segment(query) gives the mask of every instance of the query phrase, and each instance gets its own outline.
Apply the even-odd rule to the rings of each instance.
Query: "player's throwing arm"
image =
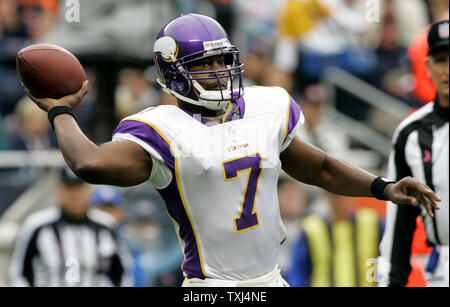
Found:
[[[48,113],[51,124],[55,130],[59,146],[67,163],[78,176],[88,182],[98,184],[109,184],[121,186],[129,186],[138,184],[145,181],[149,177],[151,170],[151,158],[141,147],[129,141],[115,142],[108,142],[98,146],[93,143],[86,137],[78,126],[73,108],[77,106],[88,92],[88,82],[81,64],[69,51],[54,45],[33,45],[20,51],[17,57],[17,67],[27,94],[41,109]]]

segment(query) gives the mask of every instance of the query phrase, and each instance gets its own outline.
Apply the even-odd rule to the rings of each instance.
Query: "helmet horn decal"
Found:
[[[176,42],[172,37],[168,36],[164,36],[158,39],[157,39],[155,43],[154,44],[154,53],[159,52],[161,55],[163,60],[167,62],[171,62],[175,61],[178,55],[178,46]]]

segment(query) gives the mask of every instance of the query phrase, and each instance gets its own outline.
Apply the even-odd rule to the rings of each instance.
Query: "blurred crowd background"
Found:
[[[6,274],[17,234],[25,218],[35,211],[57,205],[57,199],[53,192],[58,181],[57,171],[64,166],[54,134],[44,113],[27,99],[15,68],[15,56],[21,48],[37,42],[54,43],[66,48],[78,56],[86,71],[92,88],[76,111],[81,128],[97,144],[110,140],[113,129],[122,118],[150,106],[175,103],[174,98],[163,93],[157,85],[152,59],[153,42],[162,25],[182,13],[196,12],[216,18],[226,29],[233,43],[240,49],[246,85],[276,85],[286,88],[301,106],[306,118],[301,137],[332,154],[343,158],[380,175],[384,174],[393,130],[408,113],[434,99],[435,91],[426,73],[423,61],[427,52],[426,33],[430,23],[449,18],[449,0],[441,0],[185,0],[83,0],[75,1],[53,0],[0,0],[0,285],[8,285]],[[119,190],[121,202],[113,204],[123,213],[119,219],[121,236],[133,255],[134,286],[179,286],[183,278],[180,268],[182,255],[178,240],[161,198],[151,186],[147,184]],[[313,215],[324,217],[328,222],[339,217],[349,218],[362,208],[371,208],[383,223],[384,207],[383,202],[362,198],[354,199],[335,196],[292,181],[282,173],[279,186],[279,200],[288,235],[280,259],[280,267],[286,276],[296,273],[291,270],[293,254],[302,231],[302,220]],[[421,285],[420,264],[421,255],[429,252],[418,235],[412,284]]]

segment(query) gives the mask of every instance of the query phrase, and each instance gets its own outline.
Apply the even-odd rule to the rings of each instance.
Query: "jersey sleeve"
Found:
[[[285,150],[289,145],[296,135],[299,129],[303,124],[305,120],[303,113],[302,113],[300,105],[286,92],[285,92],[288,97],[288,104],[286,108],[286,111],[284,123],[284,127],[282,127],[284,130],[284,134],[281,148],[281,152]]]
[[[151,174],[148,180],[151,184],[157,188],[163,188],[169,184],[172,178],[172,171],[174,168],[174,156],[168,143],[164,137],[153,124],[140,118],[128,117],[121,121],[113,133],[113,141],[128,140],[136,143],[149,153],[153,162]]]

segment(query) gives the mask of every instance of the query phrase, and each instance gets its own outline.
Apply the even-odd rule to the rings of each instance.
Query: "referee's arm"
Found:
[[[37,239],[39,232],[39,230],[25,222],[16,240],[13,254],[11,260],[8,273],[8,282],[10,286],[19,287],[23,287],[34,286],[34,273],[33,258],[38,255],[37,243]]]

